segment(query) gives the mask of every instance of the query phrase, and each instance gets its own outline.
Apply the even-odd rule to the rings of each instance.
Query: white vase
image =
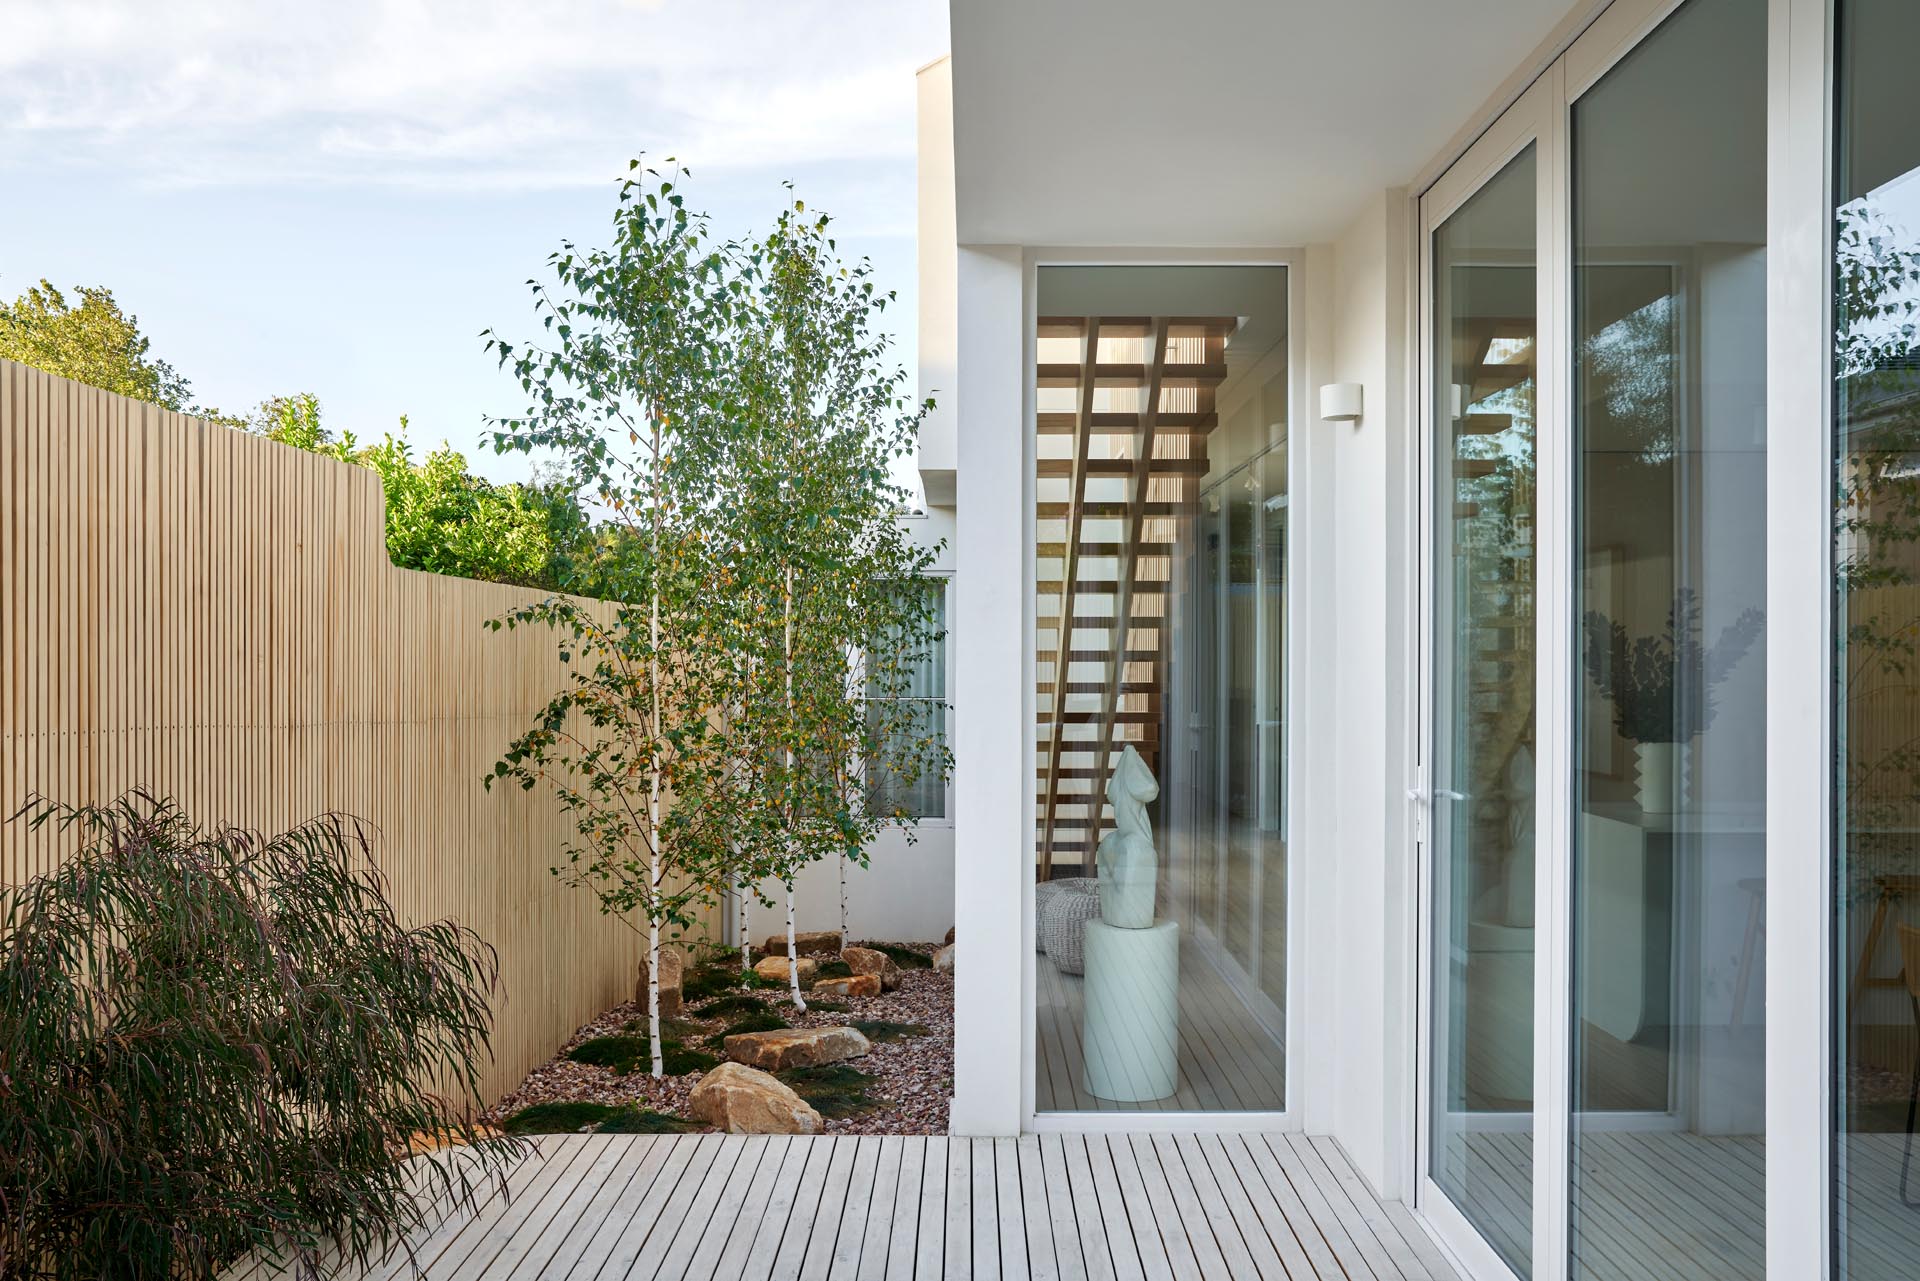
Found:
[[[1690,743],[1640,743],[1635,745],[1637,772],[1637,801],[1642,811],[1651,814],[1670,814],[1680,807],[1687,795],[1689,781]]]

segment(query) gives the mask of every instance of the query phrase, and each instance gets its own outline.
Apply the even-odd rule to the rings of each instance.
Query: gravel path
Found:
[[[829,998],[847,1005],[845,1012],[812,1010],[796,1017],[783,989],[765,988],[752,991],[796,1027],[836,1026],[856,1020],[881,1020],[925,1026],[929,1035],[876,1043],[868,1054],[847,1064],[878,1078],[867,1090],[882,1105],[869,1113],[825,1120],[827,1133],[874,1134],[946,1134],[952,1085],[953,976],[930,969],[903,969],[900,987],[872,998]],[[604,1067],[575,1062],[564,1057],[574,1046],[593,1037],[622,1034],[631,1021],[645,1019],[641,1006],[625,1003],[607,1011],[577,1030],[550,1062],[534,1070],[484,1118],[495,1123],[523,1107],[542,1102],[583,1101],[614,1105],[633,1104],[687,1118],[689,1097],[702,1073],[654,1078],[643,1067],[623,1077]],[[700,1037],[688,1037],[687,1048],[706,1049],[703,1036],[717,1032],[734,1017],[702,1020],[694,1010],[682,1017],[704,1029]],[[931,955],[935,944],[898,944]]]

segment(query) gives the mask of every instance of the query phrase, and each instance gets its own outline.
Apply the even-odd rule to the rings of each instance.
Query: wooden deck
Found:
[[[514,1168],[507,1195],[447,1217],[411,1243],[422,1276],[439,1281],[621,1281],[899,1281],[941,1278],[986,1281],[1210,1281],[1254,1277],[1303,1281],[1451,1281],[1456,1276],[1403,1205],[1376,1200],[1331,1140],[1281,1135],[1026,1136],[1016,1140],[931,1137],[744,1137],[707,1136],[569,1136],[541,1139],[537,1153]],[[415,1274],[399,1251],[362,1281],[397,1281]]]
[[[1574,1202],[1572,1279],[1582,1281],[1757,1281],[1764,1277],[1764,1141],[1753,1137],[1710,1137],[1675,1131],[1589,1130],[1578,1134],[1578,1180]],[[1473,1195],[1465,1209],[1508,1250],[1525,1256],[1532,1229],[1526,1218],[1532,1174],[1531,1146],[1523,1134],[1481,1133],[1466,1137]]]
[[[1181,948],[1179,1073],[1175,1095],[1146,1103],[1121,1103],[1096,1098],[1085,1091],[1081,1031],[1084,979],[1061,972],[1046,956],[1036,956],[1036,1110],[1041,1111],[1279,1111],[1285,1108],[1285,1055],[1282,1043],[1266,1031],[1228,985],[1189,942]]]

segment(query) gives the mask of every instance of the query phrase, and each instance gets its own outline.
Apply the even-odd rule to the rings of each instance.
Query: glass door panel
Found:
[[[1833,1006],[1837,1020],[1833,1221],[1836,1281],[1869,1281],[1912,1274],[1920,1257],[1920,1171],[1914,1099],[1920,1091],[1920,816],[1920,669],[1913,659],[1920,630],[1920,343],[1911,314],[1920,297],[1920,134],[1916,134],[1912,51],[1920,45],[1920,9],[1906,0],[1846,0],[1837,7],[1837,120],[1834,231],[1834,578],[1833,801],[1834,809]]]
[[[1569,1236],[1572,1277],[1597,1281],[1647,1270],[1676,1281],[1764,1276],[1765,841],[1766,243],[1766,0],[1689,0],[1572,105],[1570,120],[1574,497],[1573,616],[1575,626],[1570,1017],[1571,1124]]]
[[[1430,776],[1433,788],[1429,1174],[1515,1272],[1530,1273],[1534,1017],[1535,592],[1537,317],[1537,153],[1531,145],[1436,228],[1431,248],[1433,305],[1434,727]]]

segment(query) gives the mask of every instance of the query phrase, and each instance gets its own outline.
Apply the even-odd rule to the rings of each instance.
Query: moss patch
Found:
[[[573,1061],[609,1068],[618,1075],[625,1075],[645,1060],[650,1062],[651,1050],[649,1039],[645,1036],[627,1035],[615,1035],[591,1038],[567,1052],[567,1058]]]
[[[923,952],[893,944],[873,942],[866,942],[857,945],[888,955],[900,968],[915,969],[926,969],[932,966],[932,959]]]
[[[748,1015],[730,1024],[709,1039],[709,1045],[722,1046],[727,1036],[786,1029],[791,1026],[785,1019],[769,1011]]]
[[[748,995],[735,995],[722,997],[708,1004],[696,1012],[700,1018],[722,1018],[730,1016],[767,1013],[772,1009],[764,999]]]
[[[663,1043],[670,1047],[677,1043],[693,1039],[704,1034],[705,1029],[697,1023],[684,1018],[662,1018]],[[648,1039],[648,1019],[643,1016],[628,1020],[623,1026],[623,1031],[637,1035],[642,1039]]]
[[[703,1128],[697,1123],[649,1109],[624,1107],[615,1110],[613,1115],[599,1125],[596,1132],[603,1134],[669,1134],[689,1132]]]
[[[608,1068],[617,1075],[651,1071],[651,1042],[646,1036],[621,1035],[592,1038],[569,1051],[566,1057],[574,1061]],[[667,1075],[677,1075],[706,1071],[718,1064],[719,1058],[701,1050],[685,1048],[677,1039],[663,1038],[662,1067]]]
[[[853,1020],[850,1025],[872,1041],[896,1041],[911,1037],[927,1036],[931,1031],[923,1025],[882,1020]]]
[[[884,1101],[871,1098],[866,1090],[877,1078],[842,1064],[830,1064],[813,1067],[790,1069],[776,1075],[825,1117],[839,1118],[872,1112],[884,1105]]]
[[[690,1003],[696,1003],[710,998],[765,985],[764,981],[751,970],[742,971],[729,962],[701,967],[686,975],[682,982],[683,998]]]
[[[822,979],[851,977],[854,973],[851,967],[844,961],[836,959],[817,963],[816,980]]]
[[[808,1011],[819,1011],[840,1013],[849,1011],[850,1006],[845,1002],[822,998],[823,999],[809,999],[807,1005]]]
[[[589,1102],[545,1102],[520,1109],[502,1121],[501,1128],[509,1134],[575,1133],[590,1125],[598,1124],[623,1109],[607,1105]]]
[[[701,1050],[671,1046],[663,1053],[663,1064],[666,1074],[678,1076],[696,1072],[705,1072],[717,1066],[721,1060],[716,1056]]]

